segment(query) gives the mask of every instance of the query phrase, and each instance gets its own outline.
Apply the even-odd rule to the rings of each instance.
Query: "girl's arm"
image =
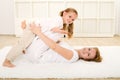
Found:
[[[69,60],[73,57],[73,52],[70,50],[62,47],[51,39],[49,38],[41,32],[41,30],[40,26],[36,26],[33,22],[30,26],[32,32],[38,35],[39,38],[44,41],[44,43],[50,47],[52,49],[58,53],[65,58]]]
[[[68,32],[59,28],[60,27],[55,27],[50,30],[57,33],[65,34],[68,34]]]

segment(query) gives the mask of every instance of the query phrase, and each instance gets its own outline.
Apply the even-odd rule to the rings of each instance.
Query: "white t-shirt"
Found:
[[[69,49],[73,51],[73,57],[69,60],[66,59],[62,56],[56,52],[51,49],[49,49],[43,53],[39,55],[39,56],[37,60],[38,61],[34,61],[32,62],[39,63],[69,63],[76,62],[79,58],[78,54],[71,46],[64,42],[60,42],[59,45],[65,48]],[[28,58],[30,57],[26,55],[27,59]]]
[[[41,26],[42,32],[47,36],[56,42],[57,41],[62,37],[63,37],[63,34],[57,33],[52,32],[51,29],[55,27],[59,27],[62,28],[63,26],[63,22],[62,17],[57,17],[55,18],[50,18],[38,20],[35,21],[36,24],[40,24]],[[28,55],[30,59],[30,60],[34,62],[37,61],[39,55],[40,55],[44,52],[49,48],[41,39],[36,36],[36,37],[31,44],[26,50],[27,57]]]
[[[27,23],[28,23],[28,27],[30,23],[35,22],[36,25],[39,25],[39,23],[41,27],[41,31],[44,33],[51,30],[52,28],[56,27],[63,28],[63,20],[61,16],[56,16],[58,17],[46,18],[39,18],[41,19],[37,18],[33,19],[29,19]]]

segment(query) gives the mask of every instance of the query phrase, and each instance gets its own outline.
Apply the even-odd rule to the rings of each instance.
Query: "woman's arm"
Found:
[[[44,43],[50,47],[52,49],[61,55],[65,58],[69,60],[73,57],[73,52],[70,50],[62,47],[51,39],[49,38],[41,32],[41,30],[40,26],[36,26],[33,22],[30,26],[32,32],[38,35],[39,38],[44,41]]]

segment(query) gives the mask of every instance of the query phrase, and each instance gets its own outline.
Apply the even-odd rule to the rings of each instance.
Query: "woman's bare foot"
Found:
[[[15,67],[16,66],[9,61],[10,60],[5,59],[4,63],[3,61],[3,66],[13,68],[11,67]]]

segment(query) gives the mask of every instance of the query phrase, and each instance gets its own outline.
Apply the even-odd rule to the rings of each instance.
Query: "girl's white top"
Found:
[[[37,25],[40,25],[41,27],[42,32],[44,32],[44,33],[51,30],[52,28],[56,27],[63,28],[63,20],[61,16],[56,16],[58,17],[54,17],[50,18],[52,17],[46,18],[39,18],[41,19],[37,18],[33,19],[29,19],[27,23],[28,23],[28,25],[33,22]]]

